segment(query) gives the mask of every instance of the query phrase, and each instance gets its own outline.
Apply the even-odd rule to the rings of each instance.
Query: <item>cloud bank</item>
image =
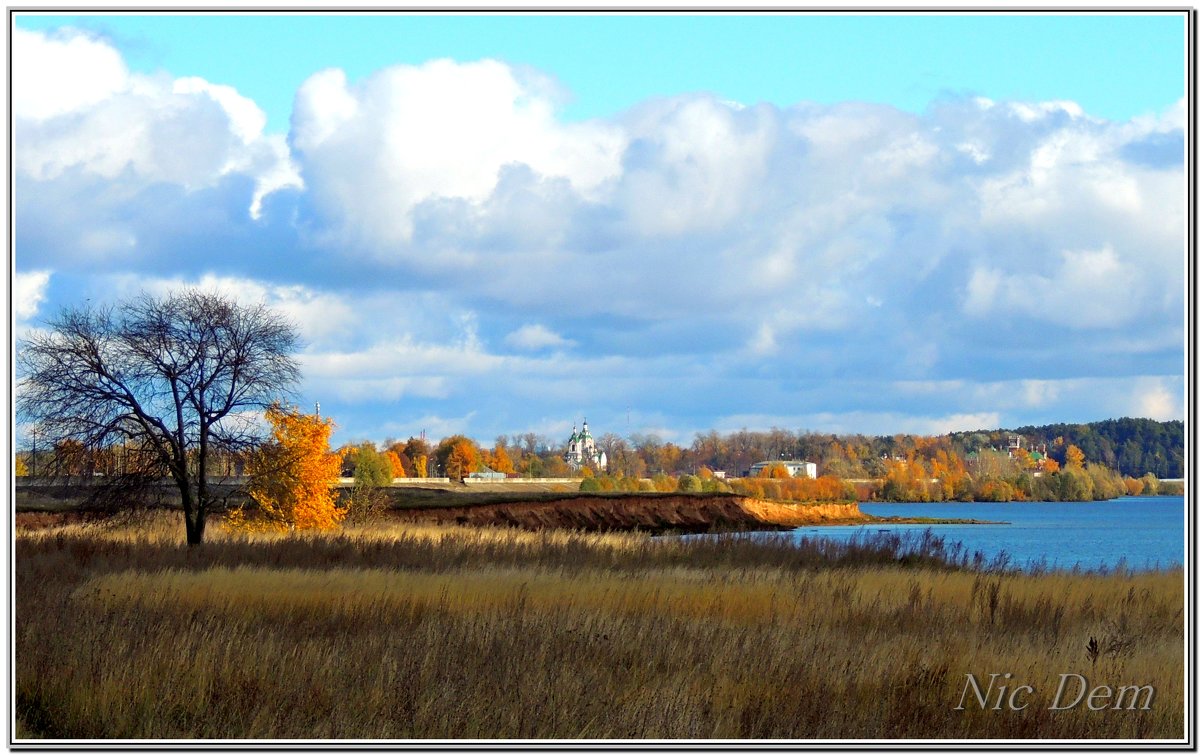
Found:
[[[850,431],[946,430],[1120,416],[1181,417],[1186,243],[1185,100],[1124,123],[1092,118],[1074,102],[998,102],[979,97],[947,97],[917,114],[871,103],[733,103],[695,92],[651,100],[609,118],[570,123],[557,114],[563,91],[549,74],[494,61],[439,60],[382,69],[355,82],[337,68],[314,72],[296,93],[289,134],[264,133],[266,118],[256,104],[220,81],[133,73],[107,41],[72,30],[38,33],[16,30],[13,42],[18,318],[84,296],[104,298],[135,289],[200,284],[275,306],[295,321],[305,339],[306,392],[343,417],[343,432],[366,437],[443,425],[481,435],[546,426],[583,414],[619,433],[652,426],[692,430],[775,424]]]

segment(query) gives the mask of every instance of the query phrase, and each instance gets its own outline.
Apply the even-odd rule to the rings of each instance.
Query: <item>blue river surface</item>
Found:
[[[952,503],[861,503],[862,512],[882,517],[927,517],[969,519],[1008,522],[996,525],[958,524],[874,524],[859,526],[824,526],[795,528],[790,534],[795,539],[818,536],[841,539],[887,530],[895,534],[910,532],[918,536],[927,529],[950,544],[960,541],[967,552],[981,551],[989,561],[1004,551],[1011,559],[1011,566],[1024,569],[1038,564],[1053,569],[1093,569],[1123,567],[1135,571],[1183,565],[1188,540],[1184,496],[1124,497],[1110,501],[1090,502]]]

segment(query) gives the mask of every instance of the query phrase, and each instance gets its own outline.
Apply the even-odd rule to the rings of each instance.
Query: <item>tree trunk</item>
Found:
[[[206,517],[202,508],[196,512],[195,521],[189,520],[187,530],[187,541],[189,546],[196,546],[202,544],[206,522]]]
[[[176,475],[176,483],[180,491],[182,508],[184,512],[187,544],[191,546],[201,545],[203,541],[204,523],[204,509],[193,498],[193,493],[190,483],[186,475],[181,477]]]
[[[197,493],[195,523],[194,527],[196,539],[194,543],[189,540],[189,545],[202,543],[206,521],[206,516],[209,499],[207,472],[208,450],[208,428],[205,422],[201,419],[201,431],[198,447],[196,479],[197,483]]]

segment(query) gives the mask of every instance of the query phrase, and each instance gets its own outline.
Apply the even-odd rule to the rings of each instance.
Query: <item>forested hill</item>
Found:
[[[1184,424],[1180,421],[1159,422],[1149,419],[1119,418],[1083,424],[1058,424],[1020,427],[1012,431],[1038,444],[1045,443],[1050,457],[1062,456],[1067,445],[1074,445],[1081,449],[1088,461],[1096,461],[1118,471],[1124,476],[1139,477],[1149,472],[1161,479],[1182,478],[1185,472],[1184,457]],[[1059,438],[1063,439],[1061,445],[1054,442]]]

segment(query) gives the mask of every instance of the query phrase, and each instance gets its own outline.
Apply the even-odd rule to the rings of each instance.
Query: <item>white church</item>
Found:
[[[607,460],[606,453],[597,449],[585,418],[580,432],[574,425],[563,458],[574,470],[586,465],[591,465],[601,470],[605,470],[607,466]]]

